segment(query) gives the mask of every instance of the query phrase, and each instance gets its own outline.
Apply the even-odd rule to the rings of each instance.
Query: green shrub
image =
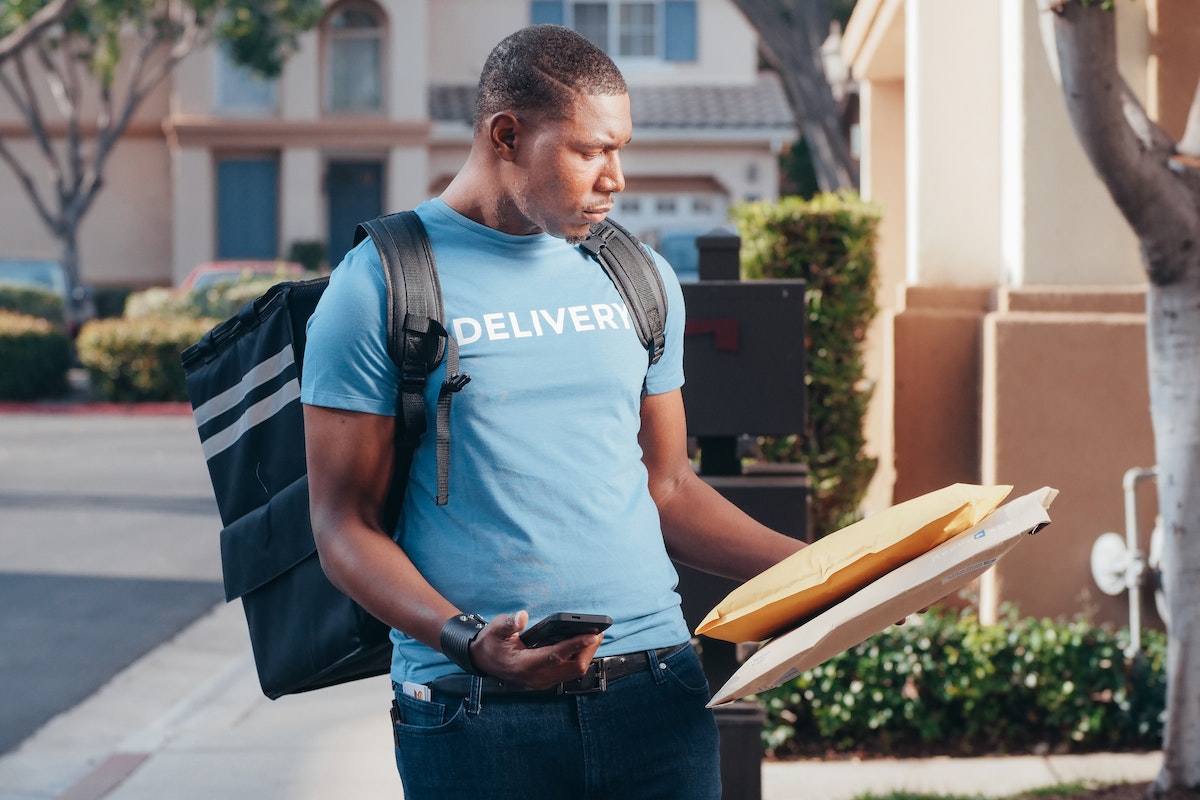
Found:
[[[113,318],[122,316],[129,296],[135,291],[132,287],[124,286],[104,286],[95,288],[93,294],[97,318]]]
[[[187,401],[187,395],[184,375],[180,362],[181,351],[195,342],[215,324],[218,320],[200,318],[147,316],[138,318],[97,320],[85,325],[76,342],[79,360],[88,370],[93,395],[96,399],[117,402],[154,401]]]
[[[247,303],[263,294],[274,285],[280,282],[280,278],[265,278],[260,277],[249,280],[243,280],[235,283],[219,285],[207,291],[189,296],[190,312],[198,317],[206,317],[221,320],[229,318],[235,314]]]
[[[8,311],[48,320],[53,323],[63,325],[65,320],[63,301],[60,296],[47,290],[30,287],[0,285],[0,311]]]
[[[221,320],[226,319],[237,313],[244,304],[260,296],[280,279],[259,277],[251,280],[241,280],[218,284],[204,291],[181,293],[165,288],[153,288],[130,294],[126,302],[124,314],[125,318],[168,317],[203,318]]]
[[[778,755],[864,750],[880,755],[1029,753],[1038,748],[1058,752],[1151,749],[1161,746],[1165,696],[1165,634],[1150,630],[1143,635],[1143,655],[1128,664],[1122,654],[1128,643],[1128,631],[1115,632],[1079,621],[1063,623],[1007,615],[998,625],[983,625],[972,611],[956,613],[938,609],[902,626],[895,626],[759,697],[769,714],[763,744]]]
[[[70,362],[70,345],[68,337],[61,325],[39,317],[0,309],[0,398],[11,400],[25,400],[62,395],[67,389],[67,373]]]
[[[742,239],[741,264],[744,277],[802,279],[806,281],[806,428],[796,436],[760,440],[765,460],[807,463],[811,482],[812,531],[817,538],[857,520],[860,506],[876,467],[876,460],[864,456],[865,436],[863,426],[872,391],[865,378],[863,351],[868,328],[877,312],[875,247],[880,211],[852,195],[823,194],[808,200],[790,196],[777,202],[757,202],[734,207],[733,215]]]
[[[319,270],[324,264],[326,259],[326,248],[325,243],[319,240],[299,240],[291,242],[286,257],[287,261],[293,261],[301,264],[306,270],[313,271]]]

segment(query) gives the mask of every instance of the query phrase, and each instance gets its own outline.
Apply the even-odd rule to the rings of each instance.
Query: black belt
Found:
[[[507,683],[491,677],[483,677],[481,690],[484,696],[520,694],[525,695],[573,695],[605,692],[609,681],[647,669],[651,662],[646,651],[598,658],[591,661],[585,673],[579,678],[552,686],[546,689],[531,689]],[[464,673],[452,673],[435,679],[429,685],[434,691],[465,698],[471,694],[472,682],[477,677]],[[683,649],[687,643],[653,650],[654,661],[659,662]]]

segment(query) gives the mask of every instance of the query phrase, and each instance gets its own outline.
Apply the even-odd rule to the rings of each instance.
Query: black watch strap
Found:
[[[448,619],[441,630],[440,637],[440,644],[443,654],[453,663],[465,672],[476,675],[482,675],[470,659],[469,645],[487,624],[483,618],[476,614],[459,614]]]

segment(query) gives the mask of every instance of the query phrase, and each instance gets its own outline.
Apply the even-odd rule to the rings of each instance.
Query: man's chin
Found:
[[[564,239],[568,243],[572,245],[578,245],[587,239],[591,232],[591,224],[585,225],[577,225],[565,226],[557,231],[549,231],[551,235]]]

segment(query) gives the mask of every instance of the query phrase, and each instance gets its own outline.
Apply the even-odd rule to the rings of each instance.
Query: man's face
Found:
[[[515,161],[518,171],[511,190],[511,201],[518,218],[511,221],[529,232],[542,231],[576,244],[586,238],[591,224],[601,221],[612,208],[612,196],[625,186],[619,150],[631,139],[632,127],[628,94],[617,95],[578,95],[568,117],[560,120],[530,120],[525,123],[523,138]]]

